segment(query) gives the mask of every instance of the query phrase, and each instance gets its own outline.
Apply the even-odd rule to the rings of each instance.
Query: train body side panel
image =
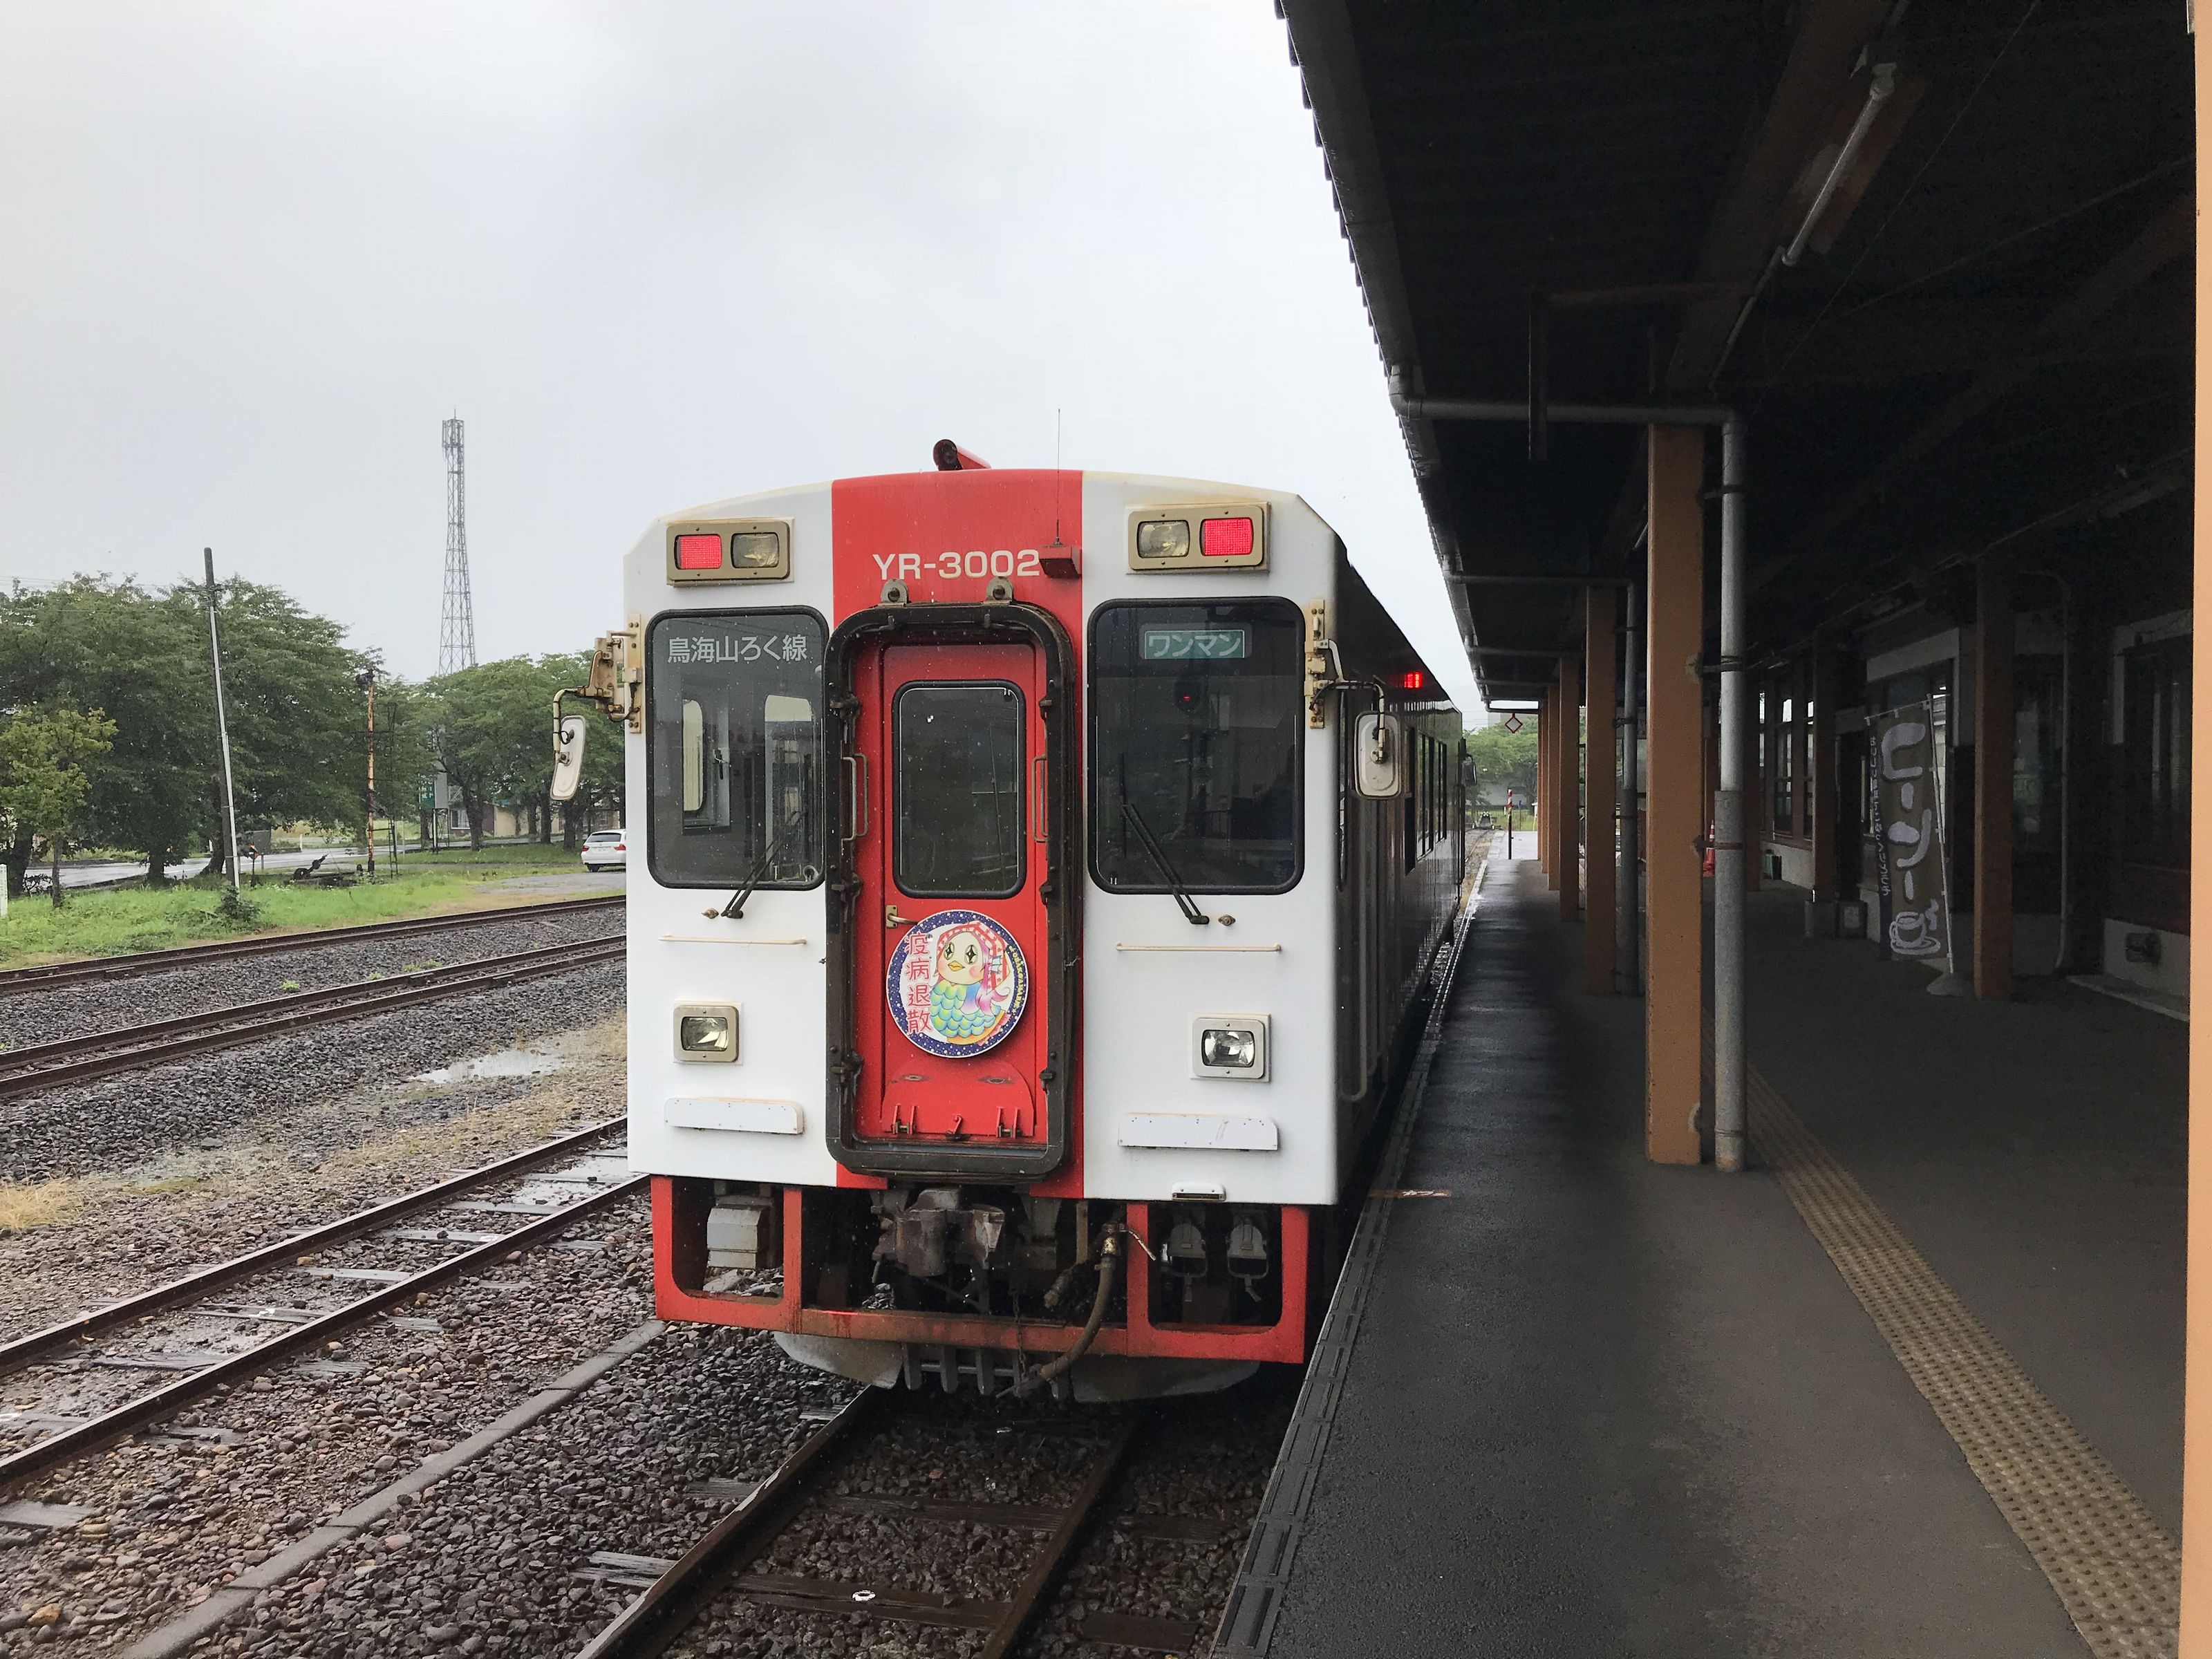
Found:
[[[762,890],[751,896],[742,920],[702,915],[728,902],[735,888],[663,888],[647,866],[648,792],[646,736],[631,732],[627,738],[628,876],[629,1149],[632,1168],[643,1172],[774,1182],[834,1185],[837,1168],[824,1143],[825,890]],[[653,522],[625,560],[625,611],[643,623],[663,612],[810,609],[834,627],[830,487],[826,484],[696,507]],[[676,587],[665,580],[665,527],[671,520],[744,515],[790,519],[793,526],[791,580]],[[740,1009],[739,1056],[733,1065],[684,1063],[674,1058],[673,1007],[681,1001],[732,1002]],[[799,1108],[797,1133],[675,1127],[669,1121],[678,1102],[702,1098],[791,1103]],[[588,741],[611,741],[617,729],[595,718]]]

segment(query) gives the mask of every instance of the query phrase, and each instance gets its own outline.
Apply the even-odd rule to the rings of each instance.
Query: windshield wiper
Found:
[[[1154,835],[1134,805],[1128,799],[1125,787],[1121,793],[1121,805],[1126,818],[1136,830],[1140,847],[1164,879],[1184,916],[1192,925],[1207,925],[1213,920],[1195,904]]]
[[[743,884],[724,907],[704,913],[708,916],[743,919],[744,908],[761,882],[766,878],[789,833],[796,822],[795,817],[785,821],[769,841],[761,855],[747,875]]]

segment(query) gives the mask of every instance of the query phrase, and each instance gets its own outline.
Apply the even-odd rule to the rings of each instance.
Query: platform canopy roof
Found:
[[[1991,547],[2186,563],[2194,216],[2191,53],[2180,0],[1279,0],[1427,510],[1480,681],[1493,702],[1534,696],[1576,628],[1578,588],[1503,578],[1626,575],[1638,568],[1644,505],[1641,427],[1427,419],[1419,398],[1528,402],[1534,370],[1551,404],[1679,404],[1732,407],[1748,422],[1753,641],[1765,653],[1956,588]]]

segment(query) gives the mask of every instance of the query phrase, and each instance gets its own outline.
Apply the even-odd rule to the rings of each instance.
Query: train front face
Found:
[[[657,1305],[664,1318],[770,1328],[795,1357],[860,1380],[1115,1398],[1218,1387],[1308,1352],[1318,1226],[1339,1186],[1334,957],[1337,720],[1308,721],[1308,611],[1329,605],[1341,559],[1333,532],[1297,499],[1166,478],[969,469],[851,480],[725,502],[654,525],[627,562],[627,601],[642,658],[644,714],[628,747],[630,820],[647,837],[629,871],[632,1162],[653,1175]]]

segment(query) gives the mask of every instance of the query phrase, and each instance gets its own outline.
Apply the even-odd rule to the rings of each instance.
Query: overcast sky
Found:
[[[1456,695],[1473,696],[1281,25],[1265,0],[843,3],[135,3],[0,0],[0,577],[43,582],[82,569],[175,580],[212,544],[221,569],[283,585],[410,676],[434,671],[445,531],[441,419],[467,421],[469,531],[480,658],[579,647],[618,619],[618,558],[653,515],[698,501],[787,483],[926,466],[931,441],[951,434],[996,464],[1162,472],[1295,489],[1338,526],[1362,569]]]

